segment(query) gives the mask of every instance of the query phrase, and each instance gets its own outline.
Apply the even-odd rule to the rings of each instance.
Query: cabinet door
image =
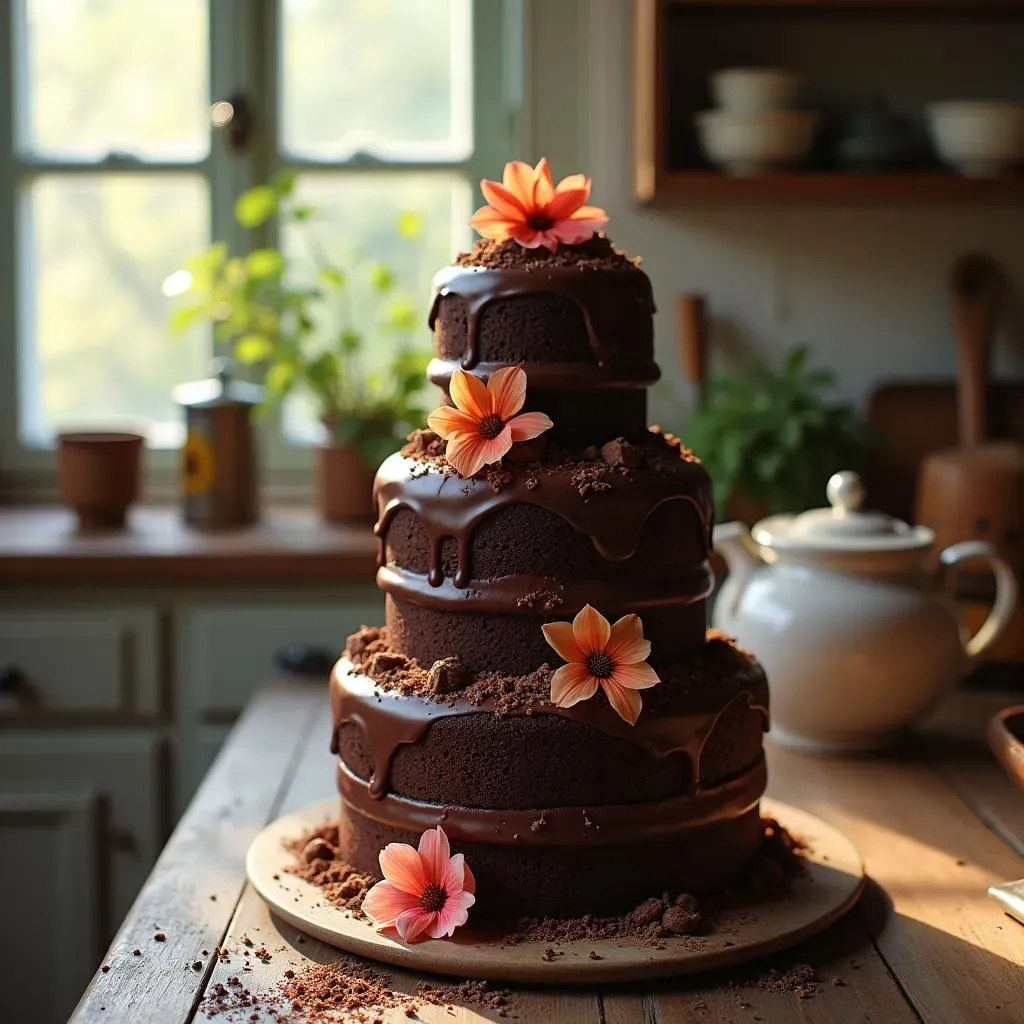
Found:
[[[66,1020],[94,971],[105,946],[99,897],[101,878],[100,863],[101,801],[97,790],[70,781],[64,784],[25,783],[10,779],[6,773],[0,776],[0,878],[4,881],[0,922],[0,1020],[52,1024]],[[45,984],[31,981],[40,978],[40,966],[45,963]]]
[[[7,914],[7,904],[0,904],[0,973],[14,977],[38,977],[39,965],[45,961],[47,977],[55,961],[64,959],[64,943],[76,945],[60,983],[68,988],[52,994],[64,1015],[46,1016],[38,1011],[26,1016],[0,1014],[0,1020],[27,1021],[37,1024],[66,1020],[103,953],[146,878],[165,839],[168,819],[165,740],[157,733],[96,730],[88,733],[24,732],[0,734],[0,809],[0,851],[0,877],[5,880],[4,902],[14,892],[14,913]],[[21,986],[0,985],[0,1006],[16,990]],[[30,985],[34,1000],[46,986]]]

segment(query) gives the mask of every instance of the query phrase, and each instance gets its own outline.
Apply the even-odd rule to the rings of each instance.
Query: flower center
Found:
[[[586,666],[589,673],[594,677],[600,679],[609,678],[613,673],[614,667],[614,663],[611,657],[607,654],[603,652],[597,652],[589,656],[586,662]]]
[[[490,440],[498,436],[503,430],[505,425],[500,416],[492,413],[481,420],[479,426],[480,433],[485,439]]]
[[[445,889],[437,883],[431,883],[424,890],[419,900],[420,905],[423,910],[427,912],[438,912],[442,910],[447,900],[447,893]]]

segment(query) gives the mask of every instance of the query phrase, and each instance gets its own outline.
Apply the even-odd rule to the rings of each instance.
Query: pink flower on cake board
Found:
[[[506,163],[501,183],[484,179],[481,183],[481,189],[488,204],[476,211],[469,224],[483,237],[499,241],[513,239],[525,248],[545,247],[555,253],[559,243],[578,244],[590,239],[609,219],[602,208],[585,205],[591,193],[591,181],[581,173],[568,176],[555,185],[546,159],[542,157],[535,167],[520,161]]]
[[[642,621],[634,614],[625,615],[610,626],[607,619],[588,604],[576,616],[572,624],[563,621],[542,625],[546,640],[567,663],[556,670],[551,679],[551,701],[558,707],[566,708],[594,696],[600,686],[612,707],[628,724],[635,725],[642,707],[642,700],[638,690],[652,687],[660,682],[658,675],[646,662],[651,650],[651,643],[643,637]]]
[[[469,909],[475,902],[475,880],[462,854],[451,855],[448,839],[441,826],[422,833],[418,850],[407,844],[390,842],[380,853],[379,860],[384,879],[373,886],[362,900],[362,911],[379,930],[394,929],[403,941],[412,942],[428,937],[437,939],[451,936],[456,928],[466,923]]]
[[[463,477],[471,477],[485,465],[496,463],[510,450],[513,443],[531,439],[554,426],[549,417],[539,412],[519,413],[525,401],[527,377],[521,366],[504,367],[492,374],[485,385],[479,378],[460,369],[454,370],[449,387],[449,396],[454,406],[442,406],[427,416],[428,427],[447,440],[446,460]]]

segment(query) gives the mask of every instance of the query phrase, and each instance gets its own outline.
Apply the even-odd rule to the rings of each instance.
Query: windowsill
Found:
[[[185,525],[177,506],[137,506],[131,510],[127,527],[122,532],[79,534],[73,514],[60,506],[21,506],[0,507],[0,584],[119,584],[150,585],[195,583],[372,582],[376,568],[376,544],[369,524],[347,526],[326,524],[313,507],[279,507],[264,508],[261,523],[236,530],[199,530]]]

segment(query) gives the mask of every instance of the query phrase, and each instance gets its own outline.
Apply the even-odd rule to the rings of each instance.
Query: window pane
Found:
[[[282,32],[282,144],[286,151],[321,159],[343,159],[360,152],[395,160],[463,159],[471,150],[471,45],[470,0],[280,0]]]
[[[209,352],[209,338],[171,339],[167,327],[171,305],[160,290],[165,277],[209,242],[206,182],[196,175],[76,175],[44,177],[35,183],[27,197],[23,251],[29,253],[29,293],[23,300],[22,330],[21,434],[29,442],[42,443],[63,427],[112,425],[133,419],[145,427],[153,445],[174,445],[180,442],[182,413],[168,393],[174,384],[204,375]]]
[[[432,342],[427,322],[432,278],[440,267],[450,262],[455,251],[469,245],[470,188],[463,178],[447,174],[314,174],[300,178],[296,188],[298,202],[316,206],[314,219],[286,230],[283,241],[299,279],[316,279],[315,253],[321,251],[345,272],[346,288],[341,298],[317,310],[317,344],[333,344],[345,327],[355,327],[364,337],[359,366],[371,370],[385,366],[394,351],[404,345],[429,354]],[[297,396],[285,407],[285,431],[292,440],[306,442],[318,438],[317,412],[307,400]],[[391,272],[395,280],[381,291],[381,267]],[[410,327],[401,326],[407,317]]]
[[[25,29],[24,81],[20,82],[22,110],[21,141],[32,152],[74,158],[99,158],[114,150],[148,158],[199,159],[209,150],[209,105],[206,0],[23,0]]]

